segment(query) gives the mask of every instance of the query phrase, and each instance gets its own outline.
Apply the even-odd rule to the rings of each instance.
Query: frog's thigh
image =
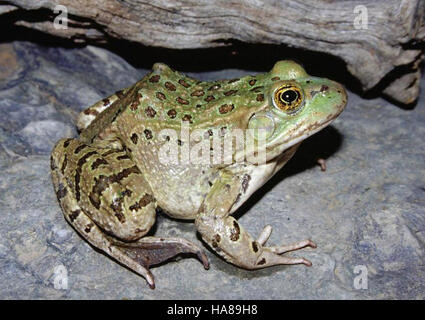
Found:
[[[110,106],[116,101],[123,97],[128,90],[129,89],[124,89],[116,92],[108,97],[101,100],[89,107],[80,113],[77,120],[77,127],[80,132],[84,129],[88,127],[90,124],[97,116],[99,114]]]
[[[120,239],[127,240],[135,240],[147,233],[155,221],[155,210],[156,204],[149,187],[142,174],[124,150],[97,148],[83,144],[76,139],[60,140],[52,154],[53,167],[57,167],[53,172],[56,190],[67,190],[71,197],[91,220],[102,229]],[[68,220],[71,213],[68,209],[66,213]],[[78,229],[81,234],[84,230]]]
[[[65,217],[76,230],[93,245],[97,247],[146,278],[151,288],[155,287],[154,278],[149,270],[149,266],[160,263],[180,253],[195,253],[203,263],[205,268],[208,268],[208,259],[200,248],[186,240],[175,238],[161,238],[147,237],[132,242],[127,240],[138,239],[146,233],[154,222],[155,212],[155,204],[149,188],[142,175],[123,150],[94,148],[83,144],[76,139],[65,139],[58,142],[52,153],[51,164],[53,182],[57,196],[64,213]],[[121,242],[118,238],[126,240]]]

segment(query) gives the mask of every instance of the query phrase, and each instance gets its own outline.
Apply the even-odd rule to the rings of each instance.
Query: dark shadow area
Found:
[[[155,62],[163,62],[182,72],[206,72],[227,69],[238,69],[256,72],[268,72],[277,60],[292,59],[302,64],[308,73],[320,77],[326,77],[344,84],[349,90],[358,94],[363,94],[360,82],[348,72],[344,61],[337,57],[324,53],[293,48],[288,47],[284,45],[243,43],[237,40],[230,40],[217,42],[218,47],[197,49],[170,49],[158,47],[150,47],[137,43],[110,37],[105,35],[107,42],[100,42],[94,39],[83,44],[77,36],[67,39],[62,38],[24,27],[13,25],[15,21],[23,20],[32,22],[53,21],[54,17],[51,11],[44,9],[28,11],[19,10],[2,15],[0,26],[2,31],[0,35],[0,42],[10,42],[15,40],[34,42],[44,46],[51,47],[78,48],[90,44],[104,48],[122,57],[135,68],[150,69]],[[70,19],[81,22],[102,33],[102,28],[91,21],[70,15]]]

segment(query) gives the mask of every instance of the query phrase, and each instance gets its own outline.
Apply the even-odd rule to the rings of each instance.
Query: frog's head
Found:
[[[254,114],[249,121],[249,129],[262,128],[266,130],[266,145],[268,158],[276,156],[285,150],[298,143],[325,127],[341,113],[346,105],[347,97],[345,90],[339,83],[323,78],[313,77],[307,74],[302,66],[292,61],[278,61],[267,76],[270,80],[266,93],[267,106],[261,111]]]

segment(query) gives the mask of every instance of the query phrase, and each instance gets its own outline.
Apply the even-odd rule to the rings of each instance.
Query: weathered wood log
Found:
[[[234,39],[251,43],[283,44],[292,47],[329,53],[343,59],[351,73],[360,80],[364,90],[379,87],[384,93],[395,100],[405,104],[413,103],[418,95],[420,74],[419,63],[423,58],[423,46],[425,42],[425,0],[377,0],[373,1],[357,0],[334,1],[330,0],[262,0],[231,1],[221,0],[181,0],[177,1],[155,0],[148,1],[136,0],[48,0],[44,1],[22,0],[0,1],[0,15],[12,23],[32,28],[77,41],[105,41],[111,37],[137,42],[145,45],[179,49],[223,46]],[[65,6],[68,14],[68,25],[66,29],[56,28],[53,22],[60,12],[54,12],[57,5]]]

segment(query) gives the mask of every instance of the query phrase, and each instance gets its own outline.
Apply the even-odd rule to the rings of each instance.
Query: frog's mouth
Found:
[[[320,121],[308,124],[300,124],[298,128],[292,133],[286,134],[287,138],[282,141],[278,141],[281,139],[274,139],[277,141],[268,145],[266,149],[267,161],[271,160],[280,155],[281,153],[295,145],[300,144],[304,140],[318,132],[327,126],[342,112],[344,108],[342,107],[335,113],[330,115],[322,121]]]

